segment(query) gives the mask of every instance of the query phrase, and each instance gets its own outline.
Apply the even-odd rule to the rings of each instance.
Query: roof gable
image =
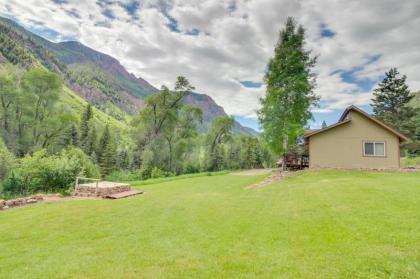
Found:
[[[398,137],[401,141],[405,141],[409,139],[408,138],[394,129],[388,126],[379,120],[373,117],[364,111],[357,107],[352,105],[352,106],[347,107],[336,124],[331,125],[323,129],[316,130],[313,132],[308,133],[304,135],[304,138],[308,138],[312,136],[329,130],[347,123],[351,122],[351,119],[347,118],[348,115],[350,111],[354,111],[364,116],[369,120],[375,123]]]

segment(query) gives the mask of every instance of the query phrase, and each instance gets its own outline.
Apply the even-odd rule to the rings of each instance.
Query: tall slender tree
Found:
[[[89,150],[89,139],[90,121],[93,117],[93,113],[92,108],[90,104],[87,104],[86,108],[81,118],[80,129],[80,141],[79,139],[80,147],[89,155],[90,155]]]
[[[296,22],[292,17],[288,17],[285,27],[280,32],[280,36],[275,49],[274,57],[269,61],[265,77],[266,89],[266,93],[265,97],[261,99],[262,108],[259,112],[259,119],[263,128],[263,136],[271,149],[278,154],[283,154],[283,160],[290,149],[296,142],[299,137],[303,134],[305,125],[312,117],[310,108],[318,103],[318,98],[313,91],[315,84],[315,76],[312,70],[316,62],[316,58],[310,56],[310,51],[305,50],[305,29],[300,24],[298,27]]]
[[[415,113],[414,108],[410,106],[410,102],[415,96],[410,92],[406,82],[406,75],[401,76],[397,68],[392,68],[387,72],[385,73],[385,77],[383,80],[374,91],[374,98],[372,99],[373,105],[372,105],[374,114],[377,118],[383,121],[387,124],[412,137],[415,129],[415,124],[413,120]]]

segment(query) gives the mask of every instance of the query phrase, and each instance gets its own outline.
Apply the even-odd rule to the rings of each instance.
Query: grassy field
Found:
[[[309,171],[259,189],[246,189],[247,185],[260,181],[263,177],[238,176],[231,174],[198,177],[140,186],[146,194],[122,200],[92,200],[46,203],[0,212],[0,278],[293,278],[420,278],[420,173],[389,173],[346,171]]]

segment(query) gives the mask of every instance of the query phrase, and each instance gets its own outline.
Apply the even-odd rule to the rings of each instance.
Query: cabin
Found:
[[[337,123],[322,129],[312,130],[306,132],[304,136],[305,142],[308,146],[309,162],[309,168],[334,168],[357,169],[398,169],[400,166],[400,143],[407,140],[407,137],[378,120],[356,106],[350,106],[345,110]]]

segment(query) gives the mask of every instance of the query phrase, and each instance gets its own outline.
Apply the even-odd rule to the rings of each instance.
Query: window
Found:
[[[364,142],[364,156],[371,156],[384,157],[385,155],[385,142]]]

